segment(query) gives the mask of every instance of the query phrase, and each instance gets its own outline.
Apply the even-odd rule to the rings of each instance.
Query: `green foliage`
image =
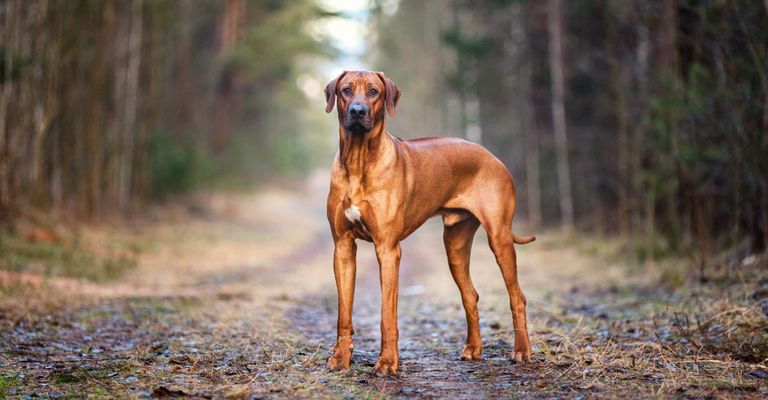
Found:
[[[0,43],[0,83],[4,83],[7,81],[14,81],[18,79],[23,62],[18,55],[14,55],[11,57],[6,57],[7,48]],[[8,65],[8,60],[10,60],[10,65]]]
[[[277,2],[249,2],[250,11],[260,21],[248,28],[244,38],[234,49],[229,57],[228,62],[244,69],[250,78],[257,80],[268,78],[272,82],[277,81],[284,82],[291,77],[297,66],[297,56],[331,56],[335,53],[328,44],[320,42],[309,35],[306,30],[306,23],[327,15],[310,2],[293,0]]]
[[[237,85],[233,90],[246,95],[241,103],[242,113],[232,115],[235,120],[227,134],[228,139],[221,150],[208,153],[199,159],[214,168],[208,170],[211,176],[211,180],[195,180],[199,182],[212,182],[215,178],[222,186],[239,187],[252,185],[254,181],[273,178],[307,170],[314,160],[313,155],[319,150],[309,145],[315,129],[308,121],[306,114],[309,107],[304,94],[295,86],[298,75],[311,72],[311,64],[306,61],[330,57],[337,53],[329,44],[310,35],[306,26],[314,20],[333,16],[310,1],[294,0],[285,2],[250,2],[247,7],[248,17],[253,22],[244,29],[243,36],[225,57],[222,79],[232,80],[231,84]]]
[[[294,171],[301,172],[305,172],[309,170],[312,165],[311,158],[312,149],[307,146],[307,142],[303,140],[298,140],[292,137],[284,137],[270,142],[268,148],[272,158],[274,168],[279,172],[290,172]]]
[[[732,199],[718,194],[739,191],[747,193],[757,188],[736,186],[741,180],[733,178],[730,174],[743,172],[733,169],[736,156],[753,152],[756,148],[749,148],[739,137],[739,131],[746,129],[745,108],[740,104],[733,87],[728,86],[722,79],[742,79],[742,77],[722,75],[718,77],[710,67],[700,62],[694,62],[687,66],[686,77],[680,77],[668,71],[657,76],[656,93],[649,100],[649,106],[645,121],[653,140],[646,142],[652,165],[638,177],[647,188],[653,182],[648,179],[651,175],[659,184],[655,190],[650,190],[657,200],[680,197],[681,207],[688,212],[709,214],[707,219],[730,214],[734,205],[729,203]],[[677,248],[679,231],[673,220],[678,217],[674,214],[666,214],[667,233],[673,247]],[[713,228],[698,226],[699,233],[706,232]]]
[[[150,147],[150,165],[151,187],[153,195],[161,197],[168,194],[185,192],[192,188],[196,181],[195,176],[197,169],[195,163],[196,150],[194,146],[178,144],[170,133],[159,131],[153,135]]]
[[[57,384],[67,384],[81,382],[85,380],[83,376],[78,376],[72,373],[61,372],[54,374],[54,382]]]
[[[461,60],[460,65],[457,65],[455,71],[447,71],[445,77],[447,85],[456,92],[466,91],[476,85],[475,80],[469,78],[468,72],[474,71],[478,69],[478,64],[488,55],[494,44],[493,39],[487,36],[481,35],[471,35],[454,28],[443,31],[441,39],[446,46],[453,49],[456,53],[456,57]]]
[[[9,390],[19,386],[21,383],[21,379],[16,375],[8,375],[4,374],[0,376],[0,399],[5,399]]]
[[[475,61],[479,60],[486,55],[491,46],[491,38],[484,36],[469,35],[453,29],[443,31],[442,39],[447,45],[455,49],[457,53],[462,55],[470,60]]]

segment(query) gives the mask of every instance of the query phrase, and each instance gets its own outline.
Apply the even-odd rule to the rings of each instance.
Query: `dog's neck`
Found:
[[[340,125],[339,130],[340,137],[339,146],[339,153],[340,161],[350,179],[361,179],[365,176],[365,172],[384,162],[394,147],[394,143],[391,137],[386,131],[383,119],[373,127],[370,131],[365,133],[359,132],[350,132]]]

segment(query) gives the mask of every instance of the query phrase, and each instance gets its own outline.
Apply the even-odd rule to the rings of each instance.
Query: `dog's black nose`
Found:
[[[365,117],[368,111],[367,107],[361,104],[352,104],[349,108],[349,113],[350,117],[357,119]]]

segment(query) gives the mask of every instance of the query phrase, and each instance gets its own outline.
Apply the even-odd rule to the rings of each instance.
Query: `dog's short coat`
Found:
[[[392,136],[385,130],[385,111],[393,117],[401,94],[397,86],[381,72],[345,71],[326,86],[326,113],[337,107],[339,123],[339,149],[333,164],[327,211],[335,246],[333,267],[338,291],[338,313],[337,340],[327,364],[331,370],[349,368],[353,346],[352,312],[356,269],[356,238],[373,242],[379,264],[382,295],[381,352],[374,370],[384,375],[398,372],[398,347],[397,308],[399,265],[401,253],[400,242],[432,216],[441,214],[445,226],[444,239],[450,270],[460,291],[468,325],[467,343],[461,354],[462,359],[475,360],[481,358],[482,347],[477,306],[478,296],[469,275],[469,258],[474,235],[481,224],[487,232],[491,248],[501,270],[509,295],[515,335],[513,358],[517,363],[530,361],[531,351],[526,325],[526,300],[518,284],[515,245],[534,241],[534,237],[518,237],[512,233],[512,222],[515,211],[515,187],[511,174],[501,162],[483,147],[463,140],[451,138],[423,138],[406,141]]]

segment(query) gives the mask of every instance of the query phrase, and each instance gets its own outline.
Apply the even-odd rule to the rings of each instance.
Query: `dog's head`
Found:
[[[396,107],[401,94],[394,82],[386,77],[383,72],[355,71],[344,71],[340,76],[329,82],[325,89],[326,101],[326,112],[331,112],[335,104],[337,104],[340,122],[347,131],[355,133],[366,133],[384,119],[384,110],[391,116],[395,115]]]

